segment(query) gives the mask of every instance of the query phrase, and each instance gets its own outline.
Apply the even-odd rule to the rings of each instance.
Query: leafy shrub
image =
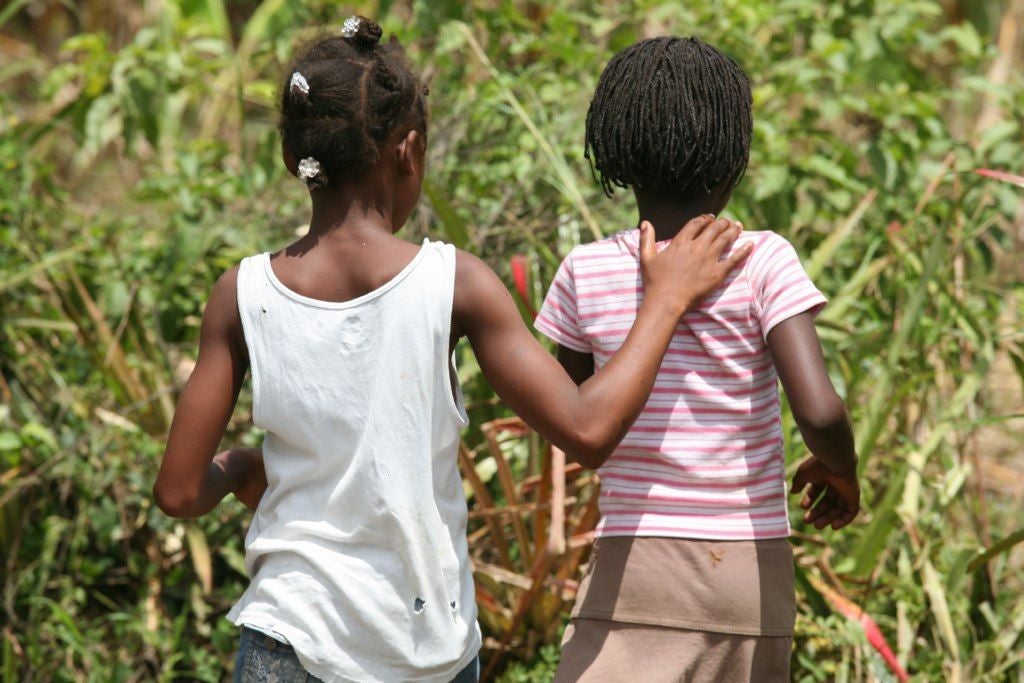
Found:
[[[997,466],[1019,473],[1020,462],[998,457],[1019,448],[1019,405],[991,388],[1024,366],[1020,332],[1019,214],[1022,190],[972,173],[983,166],[1021,173],[1022,95],[1018,56],[1000,71],[993,36],[1016,3],[744,1],[681,3],[659,0],[379,4],[386,29],[398,31],[431,83],[431,142],[427,194],[407,233],[443,237],[480,254],[507,277],[509,255],[523,253],[531,271],[525,294],[535,308],[561,256],[577,243],[630,226],[635,208],[626,193],[605,199],[582,159],[583,119],[596,78],[610,55],[644,34],[694,32],[738,58],[755,84],[755,141],[749,172],[728,211],[750,226],[780,230],[796,244],[817,284],[833,300],[819,322],[834,380],[851,407],[864,466],[866,512],[848,532],[816,534],[794,518],[801,604],[793,675],[799,680],[863,680],[889,675],[855,623],[838,617],[829,590],[860,605],[879,624],[903,666],[922,679],[1000,680],[1020,675],[1024,569],[1011,548],[974,567],[976,553],[1021,526],[1012,496],[984,485],[984,473]],[[34,20],[19,2],[0,12],[3,44],[15,57],[0,68],[0,401],[0,542],[5,600],[0,628],[0,670],[6,680],[223,679],[235,646],[235,629],[221,618],[245,584],[241,555],[246,515],[234,500],[197,522],[179,523],[156,512],[149,494],[177,391],[191,366],[203,301],[217,275],[244,255],[281,245],[307,220],[305,191],[282,171],[274,129],[275,88],[292,49],[343,15],[333,2],[170,1],[119,17],[97,0],[83,0],[76,15],[58,7]],[[507,415],[462,345],[460,372],[474,426]],[[544,646],[535,662],[511,664],[506,680],[535,680],[551,674],[558,650]],[[244,393],[228,438],[234,443],[257,444]],[[801,454],[800,436],[786,413],[787,458]],[[51,50],[61,16],[81,30]],[[476,426],[464,438],[474,452],[485,440]],[[519,459],[522,476],[538,473],[536,458]],[[492,481],[496,503],[510,502]]]

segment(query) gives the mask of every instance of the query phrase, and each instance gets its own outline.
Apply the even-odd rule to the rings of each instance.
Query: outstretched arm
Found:
[[[163,459],[153,491],[158,507],[173,517],[196,517],[207,513],[230,492],[237,492],[248,504],[258,502],[252,482],[263,477],[262,457],[259,449],[238,449],[215,454],[234,408],[248,365],[236,296],[237,268],[223,274],[214,287],[204,313],[197,363],[178,402]]]
[[[833,387],[827,371],[811,313],[805,312],[786,319],[771,329],[767,337],[767,344],[790,405],[794,418],[807,446],[813,455],[798,467],[793,484],[793,494],[810,487],[800,504],[806,510],[805,520],[820,530],[829,524],[836,530],[850,523],[858,514],[860,493],[856,474],[857,462],[852,430],[845,406]]]
[[[641,268],[646,292],[633,327],[620,349],[608,363],[578,387],[562,367],[528,331],[506,288],[488,267],[473,257],[460,252],[457,270],[455,321],[459,332],[467,335],[484,373],[500,397],[537,432],[585,466],[595,468],[603,464],[640,413],[650,393],[665,352],[682,315],[699,300],[718,287],[732,269],[746,257],[750,249],[742,247],[723,261],[720,257],[741,231],[736,224],[704,215],[689,222],[662,252],[655,252],[653,227],[646,223],[641,226]]]

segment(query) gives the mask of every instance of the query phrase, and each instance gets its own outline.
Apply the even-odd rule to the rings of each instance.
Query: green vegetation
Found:
[[[795,681],[895,680],[857,621],[862,608],[888,642],[914,680],[1024,680],[1024,516],[1021,512],[1022,437],[1024,188],[973,173],[979,167],[1024,173],[1022,64],[1024,4],[1016,0],[876,0],[566,1],[381,2],[358,5],[400,36],[431,85],[430,180],[406,236],[443,238],[482,255],[512,284],[509,256],[526,257],[525,296],[535,308],[560,258],[572,245],[630,226],[633,207],[625,193],[605,199],[582,158],[583,119],[599,71],[614,52],[646,34],[695,33],[736,57],[755,83],[755,139],[751,165],[729,212],[749,226],[777,229],[795,243],[816,283],[832,299],[819,325],[836,385],[852,409],[862,461],[866,511],[848,531],[817,533],[794,518],[800,605],[794,662]],[[170,520],[155,508],[150,493],[177,392],[192,366],[203,302],[218,274],[248,254],[285,244],[307,220],[307,193],[281,166],[274,126],[276,91],[293,48],[322,29],[335,30],[352,9],[327,0],[169,0],[110,4],[96,0],[14,0],[0,9],[0,677],[6,680],[221,680],[232,661],[237,634],[222,616],[245,585],[241,545],[248,515],[235,500],[195,523]],[[496,504],[516,503],[492,476],[497,446],[520,477],[541,471],[540,445],[527,438],[487,446],[482,423],[505,415],[466,349],[460,349],[460,372],[475,427],[464,436]],[[543,680],[554,668],[558,630],[527,618],[512,636],[507,681]],[[233,444],[258,445],[244,395],[229,436]],[[790,461],[803,449],[789,416],[784,419]],[[514,563],[523,560],[516,536],[506,527]],[[487,631],[492,648],[505,633]]]

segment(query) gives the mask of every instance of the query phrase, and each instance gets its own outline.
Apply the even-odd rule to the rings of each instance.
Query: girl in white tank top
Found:
[[[425,240],[419,247],[395,237],[417,202],[423,177],[427,122],[424,87],[410,71],[397,41],[380,43],[381,28],[363,17],[346,20],[341,35],[320,40],[296,61],[283,83],[281,125],[284,164],[309,187],[313,211],[308,234],[279,252],[248,257],[217,280],[204,313],[197,365],[179,400],[154,493],[160,509],[175,517],[199,517],[231,492],[255,511],[246,540],[246,567],[252,582],[227,617],[243,628],[234,680],[271,680],[285,676],[328,681],[476,681],[480,640],[466,537],[467,510],[456,465],[460,431],[468,423],[451,364],[453,344],[466,335],[487,378],[503,400],[551,443],[576,453],[608,454],[642,410],[679,317],[718,285],[749,249],[718,261],[740,228],[707,215],[690,222],[667,248],[656,253],[651,227],[644,224],[640,259],[646,292],[633,329],[615,357],[579,387],[529,333],[506,289],[486,264],[448,245]],[[247,371],[251,373],[254,424],[267,432],[261,449],[217,450]]]

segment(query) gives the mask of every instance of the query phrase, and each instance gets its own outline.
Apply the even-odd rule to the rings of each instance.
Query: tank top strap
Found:
[[[425,239],[423,250],[429,250],[420,273],[425,285],[419,288],[423,297],[422,305],[431,309],[428,326],[433,335],[436,361],[434,366],[440,369],[438,375],[442,393],[439,399],[447,406],[448,412],[460,427],[468,426],[469,420],[465,408],[461,389],[455,381],[455,360],[450,348],[450,344],[453,321],[457,252],[453,245],[441,242],[430,242]]]
[[[411,276],[414,281],[410,288],[418,293],[419,305],[430,309],[430,316],[435,333],[445,333],[445,340],[450,332],[454,297],[456,252],[454,246],[441,242],[432,242],[425,239],[422,248],[423,252],[419,257],[423,260]]]

